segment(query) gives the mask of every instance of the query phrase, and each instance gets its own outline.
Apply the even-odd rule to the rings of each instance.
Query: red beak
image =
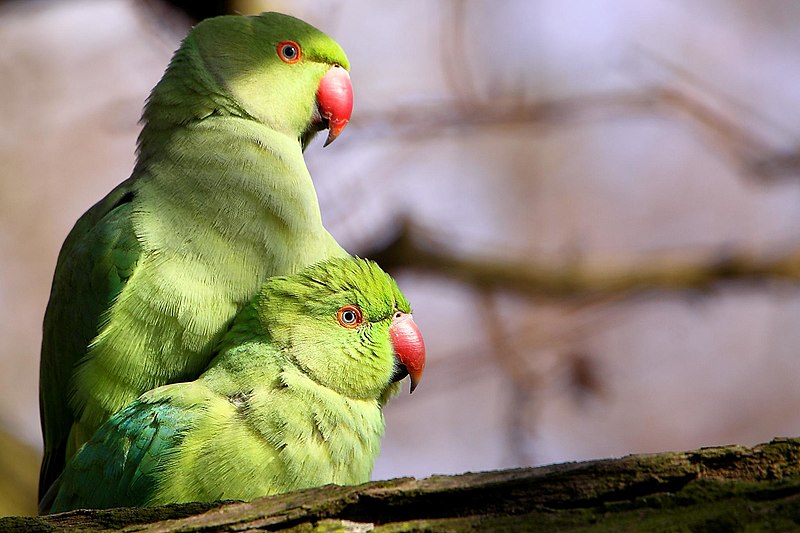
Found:
[[[353,93],[349,73],[342,67],[335,65],[329,69],[320,82],[317,93],[317,100],[320,116],[328,122],[329,134],[323,146],[329,145],[341,132],[350,120],[353,104]]]
[[[389,330],[392,344],[398,361],[406,370],[411,379],[410,393],[414,391],[421,378],[425,364],[425,348],[423,339],[420,332],[415,323],[411,314],[396,312]]]

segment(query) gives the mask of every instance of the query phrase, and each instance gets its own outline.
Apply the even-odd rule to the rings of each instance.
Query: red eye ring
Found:
[[[363,323],[363,316],[361,311],[356,305],[345,305],[337,311],[337,319],[340,325],[346,328],[352,329],[357,327]]]
[[[276,47],[277,53],[281,60],[290,64],[297,63],[301,58],[301,48],[296,42],[289,40],[285,41],[281,41]]]

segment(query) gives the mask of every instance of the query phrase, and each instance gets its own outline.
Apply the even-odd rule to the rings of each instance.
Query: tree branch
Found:
[[[421,480],[405,478],[350,487],[328,486],[243,503],[175,505],[157,508],[78,511],[37,518],[0,518],[0,530],[43,531],[61,527],[79,531],[119,528],[129,531],[169,532],[270,530],[275,531],[449,531],[498,530],[555,531],[591,527],[593,531],[642,530],[736,530],[753,523],[771,530],[796,529],[800,508],[800,439],[780,439],[751,448],[736,446],[706,448],[694,451],[630,456],[624,458],[532,468],[431,477]]]

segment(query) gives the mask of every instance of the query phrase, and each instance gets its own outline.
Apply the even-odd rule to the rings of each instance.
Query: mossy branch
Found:
[[[271,530],[275,531],[435,531],[514,530],[547,531],[591,529],[595,531],[711,530],[718,531],[738,530],[751,525],[772,531],[800,528],[800,439],[778,439],[755,447],[730,446],[707,448],[694,451],[629,456],[622,458],[530,468],[434,477],[418,480],[407,478],[370,483],[354,487],[327,486],[243,503],[226,503],[175,505],[149,509],[127,509],[78,511],[37,518],[0,518],[0,530],[43,531],[58,529],[170,532]]]

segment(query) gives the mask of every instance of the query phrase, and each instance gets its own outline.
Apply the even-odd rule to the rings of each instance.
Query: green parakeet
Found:
[[[328,127],[328,144],[339,134],[349,120],[353,104],[348,61],[340,46],[322,32],[295,18],[273,12],[251,17],[227,16],[202,21],[188,34],[146,102],[134,173],[79,219],[60,250],[45,318],[40,372],[40,408],[45,450],[40,477],[40,501],[69,458],[108,417],[150,389],[169,383],[194,379],[208,366],[213,348],[228,324],[269,276],[289,274],[323,259],[347,255],[323,226],[316,194],[302,152],[315,133]]]
[[[147,392],[107,421],[70,461],[58,483],[52,513],[73,509],[155,505],[191,501],[242,500],[325,484],[356,484],[368,482],[384,428],[382,406],[399,387],[398,380],[410,374],[413,388],[420,378],[425,362],[425,347],[406,300],[392,278],[371,261],[353,258],[325,260],[294,275],[270,278],[234,321],[209,367],[196,381],[166,385]]]

